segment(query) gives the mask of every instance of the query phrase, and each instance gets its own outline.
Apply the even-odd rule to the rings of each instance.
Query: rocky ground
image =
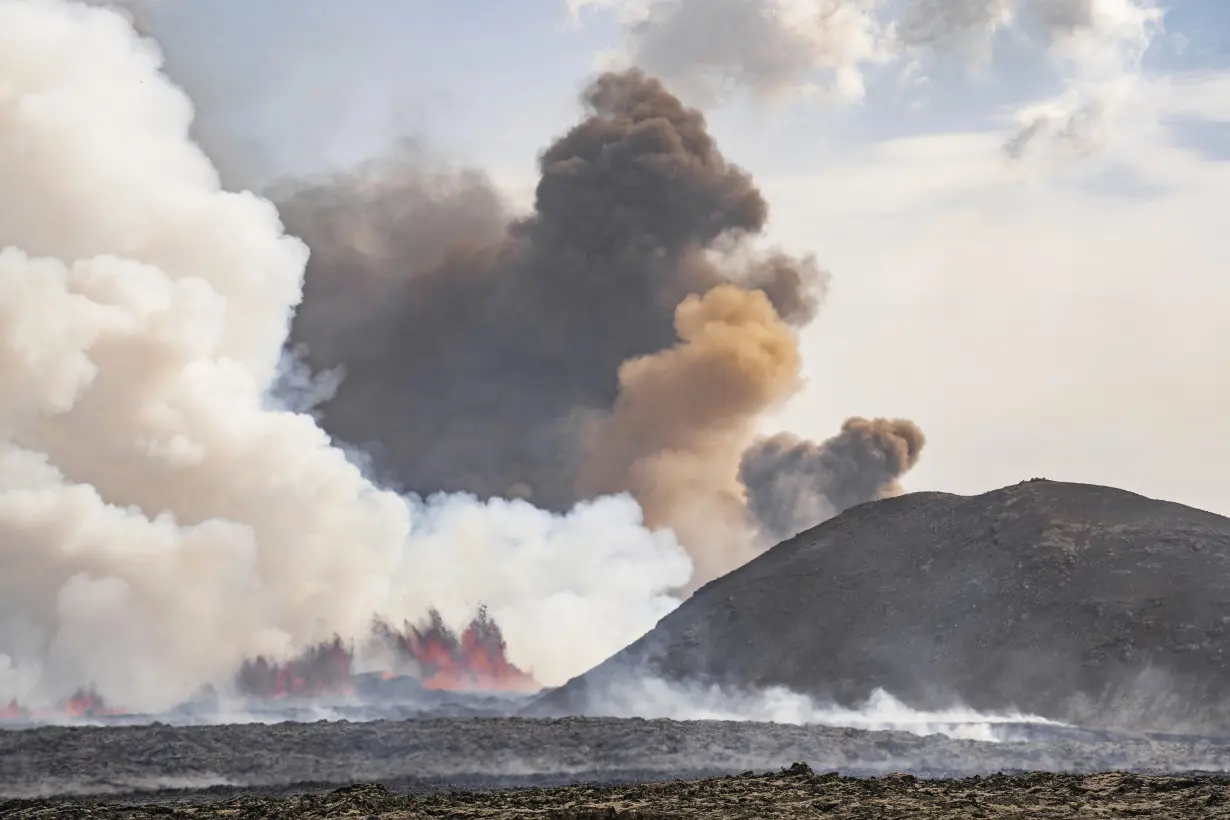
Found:
[[[155,803],[14,801],[0,804],[0,814],[13,820],[39,820],[56,817],[108,820],[179,817],[206,820],[210,818],[399,818],[554,818],[562,820],[613,818],[839,818],[1050,818],[1092,817],[1209,818],[1230,817],[1230,778],[1215,776],[1153,777],[1122,773],[1087,775],[1041,774],[997,775],[959,780],[922,780],[906,774],[865,780],[817,773],[802,763],[779,772],[605,787],[589,785],[501,792],[455,792],[401,795],[375,784],[355,785],[328,792],[281,797],[246,795],[210,802],[180,800]]]
[[[563,786],[580,782],[619,784],[775,770],[785,761],[803,761],[818,771],[867,776],[899,772],[932,779],[1039,770],[1091,773],[1120,770],[1148,774],[1230,771],[1230,739],[1151,735],[1122,735],[1034,726],[997,727],[1011,741],[994,743],[894,732],[747,722],[579,718],[552,719],[478,718],[397,721],[292,723],[197,726],[42,727],[26,731],[0,731],[0,798],[63,800],[73,795],[110,796],[143,801],[230,798],[253,792],[283,795],[373,781],[395,790],[419,793],[459,788],[481,790]]]

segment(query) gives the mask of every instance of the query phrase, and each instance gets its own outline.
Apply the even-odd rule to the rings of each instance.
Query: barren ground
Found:
[[[458,792],[398,795],[377,784],[356,785],[329,792],[283,797],[245,795],[211,803],[175,801],[137,804],[86,802],[53,804],[37,801],[0,803],[0,813],[14,820],[57,817],[112,819],[125,818],[335,818],[339,817],[396,818],[636,818],[1044,818],[1148,816],[1154,818],[1230,817],[1230,778],[1210,776],[1150,777],[1119,773],[1080,776],[1041,773],[956,780],[921,780],[906,774],[873,779],[845,778],[835,774],[817,774],[801,763],[777,773],[605,787],[588,785],[503,792]]]
[[[1193,772],[1230,770],[1230,739],[1126,734],[1021,726],[1003,728],[1012,742],[988,743],[894,732],[742,722],[617,719],[446,718],[429,720],[180,726],[44,727],[23,731],[0,731],[0,802],[0,816],[7,818],[76,817],[330,817],[346,815],[386,817],[599,817],[590,810],[641,812],[622,816],[793,817],[1071,817],[1073,804],[1098,808],[1091,816],[1229,816],[1222,804],[1230,778]],[[776,772],[791,761],[805,761],[813,770],[863,776],[908,773],[878,781],[815,775],[798,768],[793,775],[720,777],[749,771]],[[1027,774],[1040,768],[1073,774]],[[1096,774],[1133,769],[1137,774]]]

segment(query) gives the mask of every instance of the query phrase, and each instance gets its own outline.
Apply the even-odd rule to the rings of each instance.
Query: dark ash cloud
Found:
[[[776,543],[818,524],[852,506],[899,493],[897,480],[917,463],[925,443],[925,435],[914,422],[903,419],[868,419],[856,417],[846,420],[839,434],[821,443],[802,440],[787,432],[759,441],[745,453],[738,473],[747,493],[748,508],[768,542]]]
[[[543,151],[533,213],[512,220],[485,178],[474,173],[426,171],[418,156],[393,158],[353,173],[303,181],[279,199],[286,226],[312,247],[304,301],[294,325],[293,342],[306,345],[314,369],[344,366],[347,375],[336,397],[323,407],[323,423],[336,437],[363,445],[376,442],[378,465],[405,489],[419,492],[466,491],[482,496],[521,495],[554,510],[576,502],[580,431],[589,417],[614,407],[621,363],[668,348],[678,341],[673,319],[679,302],[730,281],[763,288],[782,315],[799,325],[813,316],[825,276],[813,259],[747,252],[748,240],[763,231],[769,209],[748,173],[724,159],[699,112],[686,107],[656,80],[633,71],[600,76],[584,93],[587,117]]]

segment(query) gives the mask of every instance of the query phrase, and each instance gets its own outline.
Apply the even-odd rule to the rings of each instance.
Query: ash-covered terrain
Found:
[[[608,661],[542,698],[545,710],[582,711],[618,698],[620,689],[645,674],[672,680],[699,680],[747,690],[778,686],[839,703],[859,703],[879,687],[917,708],[937,708],[956,702],[984,711],[1020,710],[1070,724],[1170,731],[1225,732],[1230,725],[1230,656],[1225,649],[1230,617],[1230,520],[1219,515],[1106,487],[1034,480],[973,497],[921,492],[856,507],[771,549],[752,562],[701,589],[648,634]]]
[[[458,792],[424,795],[398,795],[377,784],[360,784],[324,793],[278,799],[261,795],[235,796],[212,805],[64,804],[56,810],[34,801],[0,804],[10,817],[30,820],[59,814],[76,817],[129,819],[175,816],[199,818],[236,817],[330,818],[359,815],[374,818],[551,818],[566,820],[700,818],[934,818],[1068,818],[1087,810],[1092,816],[1175,818],[1230,816],[1226,777],[1148,777],[1119,773],[1086,776],[1039,773],[956,780],[921,780],[906,774],[870,780],[815,773],[806,764],[796,763],[780,771],[700,780],[612,786],[584,785],[511,792]]]
[[[1047,770],[1089,773],[1114,770],[1156,774],[1226,770],[1230,763],[1230,739],[1152,735],[1138,736],[1014,725],[999,727],[1002,742],[970,741],[909,733],[733,721],[682,721],[603,718],[477,718],[395,721],[246,724],[203,726],[51,727],[0,733],[0,794],[9,799],[61,798],[75,795],[120,800],[215,800],[241,792],[299,793],[370,780],[402,791],[535,787],[583,782],[628,783],[773,770],[786,761],[805,761],[815,769],[864,776],[903,772],[929,778],[985,775],[1005,771]]]

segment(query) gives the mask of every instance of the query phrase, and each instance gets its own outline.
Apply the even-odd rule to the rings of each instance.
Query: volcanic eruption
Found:
[[[770,545],[754,536],[763,502],[747,508],[739,473],[741,458],[756,436],[758,418],[792,396],[801,382],[797,331],[815,318],[829,277],[816,260],[760,243],[769,207],[748,173],[722,155],[700,111],[686,107],[655,78],[631,70],[598,76],[582,94],[588,116],[543,150],[532,212],[510,216],[499,195],[479,172],[432,170],[415,154],[395,153],[354,170],[281,186],[276,200],[290,230],[311,246],[304,296],[291,332],[313,368],[346,373],[335,393],[319,407],[324,428],[343,441],[370,443],[380,475],[409,491],[524,497],[552,511],[610,493],[630,492],[644,508],[648,525],[672,527],[694,558],[696,585],[728,571]],[[913,464],[924,439],[915,433],[912,459],[885,461],[875,438],[845,436],[840,457],[821,458],[809,475],[813,494],[832,500],[794,514],[805,527],[848,506],[889,493],[896,478]]]
[[[370,641],[372,621],[415,623],[434,607],[439,628],[392,630],[428,685],[456,687],[558,684],[633,640],[679,603],[682,593],[750,558],[766,545],[738,471],[763,413],[791,397],[799,382],[798,330],[815,316],[827,276],[816,262],[762,244],[768,206],[747,173],[721,155],[701,113],[682,104],[660,82],[637,71],[602,74],[585,90],[583,119],[544,149],[533,211],[511,215],[481,174],[434,172],[402,157],[375,161],[351,173],[299,180],[262,197],[226,190],[206,155],[189,138],[193,105],[161,72],[159,51],[114,10],[55,0],[0,0],[0,370],[0,700],[35,709],[71,701],[78,690],[144,712],[170,708],[202,688],[244,680],[262,692],[308,692],[346,684],[353,648]],[[832,510],[887,493],[918,455],[901,460],[848,457],[816,483]],[[334,397],[317,408],[325,426],[275,396],[295,350],[317,371],[334,367],[343,377]],[[369,447],[378,484],[355,449]],[[452,636],[481,603],[488,612]],[[842,444],[879,448],[874,436]]]

